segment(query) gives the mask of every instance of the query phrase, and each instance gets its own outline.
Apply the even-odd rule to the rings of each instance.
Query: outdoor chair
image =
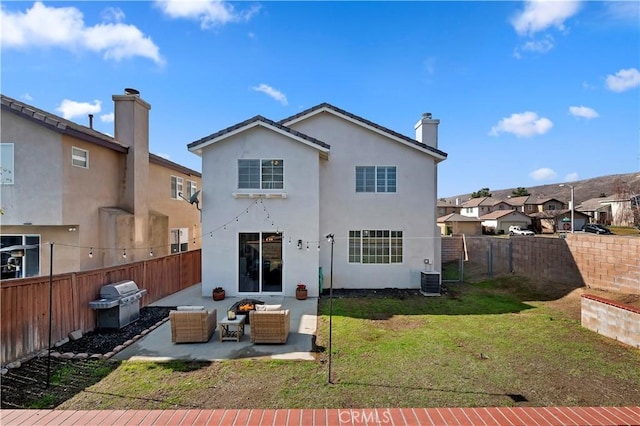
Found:
[[[217,310],[207,311],[203,306],[180,306],[175,310],[170,312],[171,333],[172,343],[181,343],[208,342],[216,329],[217,317]]]
[[[281,344],[286,343],[290,329],[290,310],[259,311],[249,311],[250,321],[250,339],[252,343],[263,343],[272,344],[276,343]]]

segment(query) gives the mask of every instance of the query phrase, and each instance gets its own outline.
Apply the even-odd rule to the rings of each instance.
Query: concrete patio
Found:
[[[144,337],[113,356],[114,360],[141,360],[164,361],[177,359],[211,361],[246,358],[257,358],[303,360],[314,360],[313,341],[317,326],[317,298],[309,298],[305,300],[298,300],[292,297],[261,295],[255,296],[229,297],[221,301],[213,301],[211,297],[202,297],[201,283],[193,286],[152,303],[148,306],[181,306],[185,305],[204,306],[207,310],[216,309],[218,322],[225,317],[228,308],[237,301],[246,298],[258,299],[268,304],[281,304],[283,309],[289,309],[291,314],[291,330],[286,344],[251,344],[250,339],[250,325],[245,325],[245,335],[239,342],[231,341],[220,342],[218,328],[207,343],[188,343],[172,344],[171,339],[171,330],[169,320]]]

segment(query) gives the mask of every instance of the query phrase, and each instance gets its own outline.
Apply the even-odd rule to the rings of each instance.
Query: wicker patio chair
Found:
[[[290,310],[279,310],[275,311],[249,311],[250,321],[250,339],[252,343],[286,343],[290,329]]]
[[[208,342],[216,329],[217,317],[217,311],[214,309],[210,311],[205,310],[203,306],[201,309],[192,309],[185,309],[178,306],[178,310],[170,311],[170,318],[172,343],[181,343]]]

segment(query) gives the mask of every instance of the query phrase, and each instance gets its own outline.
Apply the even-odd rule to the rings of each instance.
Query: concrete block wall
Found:
[[[579,233],[581,234],[570,234],[566,241],[571,254],[585,284],[590,287],[623,293],[640,294],[640,238],[631,236],[593,235]]]
[[[582,294],[581,322],[582,326],[597,333],[616,340],[636,348],[640,349],[640,309],[610,301],[606,299],[591,295]]]
[[[454,236],[452,237],[443,237],[441,240],[441,259],[442,263],[457,261],[463,256],[463,241],[462,237]]]
[[[491,272],[495,274],[510,273],[562,283],[574,284],[578,287],[583,286],[630,294],[640,294],[640,238],[631,236],[599,235],[575,233],[562,238],[552,238],[516,236],[509,238],[483,236],[467,237],[466,241],[469,260],[489,272],[489,252],[491,252]],[[453,251],[453,244],[449,249]]]

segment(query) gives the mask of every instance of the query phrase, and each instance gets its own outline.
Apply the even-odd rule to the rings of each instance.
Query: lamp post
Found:
[[[333,284],[333,269],[334,247],[335,240],[334,238],[334,234],[327,234],[326,239],[331,244],[330,261],[330,287],[329,291],[330,305],[329,332],[329,348],[328,371],[328,383],[331,384],[332,382],[332,323],[333,298],[332,296]]]
[[[570,205],[571,212],[571,233],[574,233],[574,186],[569,184],[561,184],[558,186],[563,187],[567,186],[570,188],[571,192],[571,202],[570,200],[571,206]]]

